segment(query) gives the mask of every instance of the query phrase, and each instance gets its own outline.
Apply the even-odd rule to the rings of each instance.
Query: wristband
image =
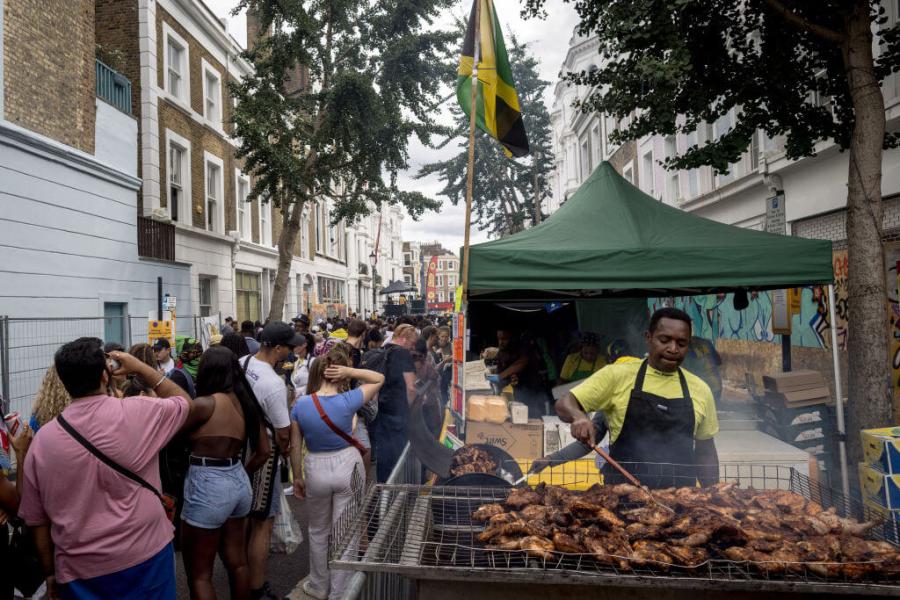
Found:
[[[164,373],[162,376],[152,387],[153,390],[156,390],[157,388],[167,377]]]

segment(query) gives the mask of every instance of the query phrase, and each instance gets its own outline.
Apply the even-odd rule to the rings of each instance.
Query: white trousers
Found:
[[[310,562],[309,585],[315,589],[329,594],[330,599],[340,598],[352,573],[346,570],[338,570],[330,573],[328,567],[329,538],[343,511],[349,507],[358,506],[365,488],[365,472],[361,456],[353,446],[333,452],[308,453],[305,458],[306,503],[309,525]],[[356,547],[347,548],[347,553],[355,553]]]

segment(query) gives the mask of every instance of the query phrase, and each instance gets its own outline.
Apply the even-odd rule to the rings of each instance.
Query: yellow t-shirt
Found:
[[[590,363],[582,359],[581,354],[577,352],[568,355],[564,362],[560,375],[560,378],[567,381],[571,381],[574,374],[579,371],[586,371],[595,372],[601,368],[606,364],[604,358],[598,355],[594,362]]]
[[[632,361],[605,366],[570,391],[586,412],[603,411],[607,419],[611,443],[616,440],[623,426],[631,392],[635,388],[636,375],[643,361]],[[705,440],[713,438],[719,429],[715,405],[712,393],[709,387],[703,380],[682,368],[693,403],[695,420],[694,433],[694,440]],[[681,398],[683,394],[677,372],[667,373],[659,371],[648,365],[643,386],[644,391],[666,398]]]

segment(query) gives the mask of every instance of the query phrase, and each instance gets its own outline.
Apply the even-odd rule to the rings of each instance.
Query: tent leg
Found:
[[[842,491],[845,499],[849,499],[849,485],[847,465],[846,442],[846,434],[839,356],[837,337],[837,322],[835,310],[835,300],[834,287],[832,283],[828,287],[829,316],[830,323],[833,361],[837,424]]]

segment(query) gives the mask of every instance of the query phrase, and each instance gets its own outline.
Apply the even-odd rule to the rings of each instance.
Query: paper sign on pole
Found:
[[[174,323],[170,320],[150,320],[148,323],[148,343],[152,345],[156,339],[164,338],[169,340],[172,347],[175,348],[174,331]]]
[[[791,303],[788,297],[788,290],[781,289],[772,291],[772,302],[773,306],[772,319],[772,329],[773,333],[783,335],[790,335],[792,330],[791,325]]]

